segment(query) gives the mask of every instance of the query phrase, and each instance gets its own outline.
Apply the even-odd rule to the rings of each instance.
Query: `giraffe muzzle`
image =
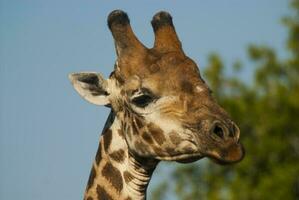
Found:
[[[244,158],[245,152],[243,147],[240,141],[240,131],[236,124],[229,119],[225,120],[214,119],[212,120],[206,120],[202,122],[200,126],[199,126],[201,130],[196,135],[199,148],[202,155],[210,158],[216,162],[220,164],[226,164],[235,163],[240,161]]]

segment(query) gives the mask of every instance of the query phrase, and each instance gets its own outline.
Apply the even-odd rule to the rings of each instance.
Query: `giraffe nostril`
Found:
[[[219,136],[218,137],[218,138],[226,140],[227,139],[233,139],[237,141],[239,140],[240,131],[236,124],[232,122],[233,123],[222,123],[218,121],[214,122],[210,130],[211,134]]]
[[[223,139],[224,137],[224,131],[220,126],[216,124],[213,129],[212,132],[212,133],[217,135],[219,137]]]

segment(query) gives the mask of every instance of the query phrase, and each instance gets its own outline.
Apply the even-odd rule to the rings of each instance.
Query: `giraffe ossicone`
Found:
[[[244,155],[244,150],[239,141],[240,131],[236,124],[231,119],[224,109],[220,107],[212,96],[210,90],[201,77],[200,72],[195,62],[185,55],[175,30],[170,13],[162,11],[156,14],[152,20],[155,37],[154,48],[146,48],[137,38],[131,28],[129,19],[126,13],[120,10],[115,10],[108,15],[108,26],[112,33],[115,43],[117,58],[114,70],[108,79],[104,79],[99,73],[93,72],[72,73],[69,77],[76,91],[86,100],[97,105],[104,105],[110,107],[111,111],[102,133],[97,154],[91,171],[84,197],[85,200],[130,199],[145,199],[147,186],[154,170],[158,163],[164,160],[188,163],[207,157],[211,158],[219,163],[234,163],[240,161]]]

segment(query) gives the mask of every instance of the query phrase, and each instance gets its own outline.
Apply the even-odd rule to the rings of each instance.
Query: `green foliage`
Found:
[[[164,183],[160,184],[158,188],[156,188],[152,195],[152,198],[155,199],[165,199],[166,192],[165,194],[165,192],[168,188],[168,184],[166,182],[162,182]]]
[[[243,161],[235,165],[229,166],[219,166],[209,161],[180,166],[173,172],[174,186],[178,199],[207,199],[211,200],[230,199],[242,200],[251,199],[257,200],[272,199],[299,199],[299,0],[293,0],[291,4],[295,15],[282,19],[289,31],[286,47],[290,53],[288,59],[282,60],[277,57],[275,50],[265,46],[250,45],[247,53],[255,66],[256,64],[253,84],[245,83],[238,78],[238,73],[242,73],[242,64],[238,60],[233,67],[236,74],[232,77],[225,76],[224,71],[225,67],[220,58],[217,54],[212,54],[209,58],[209,63],[204,74],[218,101],[231,115],[241,129],[241,140],[246,150],[246,155]]]

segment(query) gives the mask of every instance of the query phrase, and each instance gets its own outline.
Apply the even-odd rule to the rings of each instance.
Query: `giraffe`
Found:
[[[161,11],[155,14],[151,22],[155,36],[154,46],[150,48],[145,47],[137,38],[132,30],[128,16],[123,10],[115,10],[108,15],[108,26],[112,33],[114,39],[117,57],[114,69],[108,79],[104,79],[101,74],[94,72],[83,72],[70,74],[69,77],[76,91],[88,102],[109,107],[111,111],[102,132],[97,153],[94,160],[84,196],[84,200],[120,200],[137,200],[146,199],[146,191],[153,172],[160,161],[175,161],[183,163],[188,163],[196,161],[204,157],[208,157],[220,164],[233,163],[240,161],[244,155],[243,147],[239,141],[240,131],[238,127],[232,120],[224,109],[220,107],[212,96],[209,88],[201,77],[200,72],[195,62],[184,54],[173,24],[171,15],[165,11]]]

